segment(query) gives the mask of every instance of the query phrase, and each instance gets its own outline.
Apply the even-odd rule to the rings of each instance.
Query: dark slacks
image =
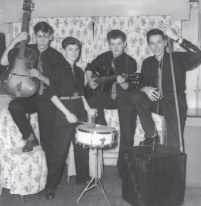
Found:
[[[9,105],[9,110],[13,119],[18,127],[21,133],[24,140],[28,139],[31,133],[33,133],[32,126],[31,128],[30,122],[27,117],[26,114],[32,114],[36,112],[38,113],[38,120],[40,132],[40,139],[41,145],[45,152],[46,156],[47,162],[49,161],[49,157],[53,146],[52,141],[53,121],[55,113],[55,107],[53,103],[49,100],[39,100],[33,97],[28,97],[30,98],[17,98],[11,101]]]
[[[75,164],[77,177],[82,178],[89,176],[89,149],[85,148],[81,145],[75,144],[75,131],[78,123],[69,123],[67,120],[65,115],[58,109],[57,109],[55,118],[54,122],[53,133],[53,149],[51,155],[51,159],[50,164],[48,170],[48,175],[46,189],[57,189],[63,169],[69,149],[72,140],[73,141],[74,147]],[[79,121],[87,122],[87,114],[84,108],[82,99],[77,99],[73,100],[66,100],[62,102],[69,111],[76,115]]]
[[[117,162],[117,166],[121,174],[122,170],[122,149],[125,147],[132,147],[133,145],[133,138],[135,130],[136,121],[136,117],[135,110],[133,110],[133,105],[131,101],[130,103],[131,97],[130,99],[131,92],[119,91],[118,90],[117,97],[114,101],[111,97],[109,93],[107,96],[101,95],[97,95],[89,97],[87,100],[89,104],[92,108],[97,108],[98,110],[98,117],[96,120],[96,124],[106,125],[106,122],[104,117],[104,113],[103,109],[118,109],[119,120],[120,124],[120,142],[118,158]]]
[[[155,126],[154,128],[153,123],[151,112],[156,113],[157,113],[164,116],[166,124],[167,130],[167,146],[173,147],[174,148],[178,150],[180,150],[179,136],[178,127],[177,115],[176,111],[174,94],[172,93],[168,94],[164,94],[162,99],[158,102],[159,101],[155,102],[151,101],[145,93],[138,91],[137,90],[133,96],[133,102],[135,103],[135,107],[140,119],[143,129],[145,132],[145,139],[146,137],[150,137],[154,134],[155,130]],[[185,124],[187,107],[186,102],[186,97],[184,92],[178,92],[178,102],[179,106],[182,135],[183,135],[184,128]]]

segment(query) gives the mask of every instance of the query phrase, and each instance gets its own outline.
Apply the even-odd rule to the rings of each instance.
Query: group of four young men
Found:
[[[119,30],[111,30],[107,35],[110,51],[103,53],[87,65],[86,71],[87,83],[92,90],[98,87],[93,75],[97,68],[103,68],[112,71],[117,76],[117,80],[113,84],[107,95],[99,94],[93,95],[87,98],[87,102],[84,96],[84,72],[75,65],[81,53],[81,44],[76,38],[68,37],[62,41],[62,46],[65,51],[65,58],[57,51],[49,46],[53,33],[52,27],[45,22],[40,22],[35,25],[34,30],[36,38],[36,44],[26,46],[36,52],[37,60],[32,68],[27,74],[31,77],[37,77],[43,83],[44,87],[42,94],[38,92],[30,98],[17,98],[11,101],[9,105],[9,110],[21,133],[25,141],[24,152],[32,151],[37,142],[26,116],[26,113],[38,112],[38,119],[39,123],[41,144],[45,152],[49,171],[46,188],[46,198],[53,198],[58,185],[64,162],[70,145],[70,141],[74,141],[75,129],[79,121],[86,121],[87,115],[93,118],[96,114],[96,110],[90,108],[97,108],[98,112],[98,116],[96,120],[96,124],[106,125],[103,109],[118,109],[120,125],[120,142],[119,155],[117,165],[118,166],[120,178],[122,174],[122,147],[133,147],[136,117],[138,114],[145,133],[145,139],[140,145],[147,145],[159,140],[151,114],[151,112],[156,112],[164,116],[167,127],[167,145],[179,150],[180,147],[176,112],[169,56],[165,51],[167,41],[165,36],[167,36],[180,44],[187,52],[173,52],[173,58],[181,122],[182,133],[183,133],[187,108],[185,96],[185,72],[193,66],[198,63],[201,56],[201,51],[194,45],[178,36],[169,26],[164,25],[163,31],[156,29],[150,30],[147,34],[147,41],[154,55],[144,60],[141,71],[143,76],[143,83],[137,86],[124,77],[127,75],[131,75],[137,71],[137,62],[123,51],[126,46],[126,37],[125,33]],[[88,150],[78,145],[74,144],[75,148],[76,172],[77,172],[76,183],[79,184],[88,182]],[[8,65],[10,52],[16,43],[27,39],[27,33],[20,33],[11,43],[6,49],[1,60],[1,65]],[[160,68],[162,79],[160,91],[158,89],[158,76],[159,68]],[[43,74],[38,69],[39,63],[43,65]]]

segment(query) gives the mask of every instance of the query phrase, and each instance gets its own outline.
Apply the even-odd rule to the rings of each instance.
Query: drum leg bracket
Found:
[[[95,157],[96,165],[96,176],[91,179],[91,180],[85,188],[84,190],[77,200],[78,203],[79,201],[84,194],[86,192],[91,189],[95,187],[98,187],[99,189],[104,195],[109,206],[110,206],[109,202],[103,187],[101,181],[98,177],[98,167],[97,169],[98,163],[97,165],[98,161],[98,153],[97,148],[95,148],[95,152],[96,158]]]

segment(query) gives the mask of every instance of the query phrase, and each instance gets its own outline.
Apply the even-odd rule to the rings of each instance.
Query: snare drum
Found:
[[[84,145],[84,146],[87,145],[91,147],[99,147],[103,148],[103,147],[112,145],[114,142],[115,128],[110,127],[101,125],[91,124],[85,124],[77,126],[76,130],[75,139],[76,143]]]

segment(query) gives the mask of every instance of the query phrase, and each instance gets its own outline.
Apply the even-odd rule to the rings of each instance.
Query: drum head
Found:
[[[94,124],[85,124],[77,126],[77,130],[78,130],[90,133],[106,134],[115,132],[115,128],[107,126]]]

